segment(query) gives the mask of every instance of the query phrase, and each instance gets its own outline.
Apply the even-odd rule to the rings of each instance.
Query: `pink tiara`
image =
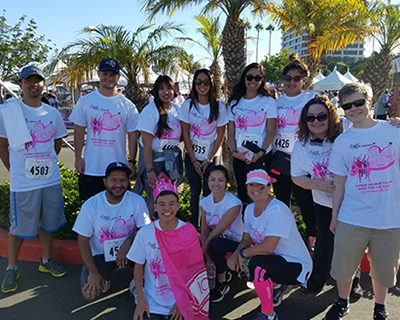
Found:
[[[171,191],[178,195],[178,191],[177,188],[175,184],[172,184],[171,179],[162,172],[158,175],[157,180],[154,187],[153,186],[154,195],[154,199],[157,199],[158,195],[163,191]]]

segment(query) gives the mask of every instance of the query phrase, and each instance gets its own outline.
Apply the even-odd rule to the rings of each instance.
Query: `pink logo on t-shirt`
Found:
[[[328,164],[328,159],[324,159],[320,162],[315,162],[317,163],[312,162],[313,177],[316,178],[324,178],[326,177],[326,173],[329,171],[328,168],[329,162]]]
[[[237,129],[242,130],[246,132],[248,127],[256,127],[264,124],[265,122],[266,116],[265,111],[261,110],[257,112],[251,111],[236,118],[236,125]]]
[[[124,238],[125,237],[129,236],[131,234],[135,227],[136,223],[135,219],[132,217],[125,221],[124,219],[120,218],[115,221],[114,226],[107,230],[102,229],[101,227],[99,243],[102,244],[107,240]]]
[[[32,138],[32,142],[27,142],[25,145],[26,150],[28,151],[30,144],[33,148],[36,152],[36,144],[39,143],[45,143],[51,141],[54,136],[55,132],[55,127],[51,124],[46,125],[45,127],[43,123],[36,123],[34,127],[34,129],[32,129],[30,133]]]
[[[208,220],[207,224],[208,224],[209,227],[214,228],[218,225],[221,220],[222,219],[218,216],[220,215],[212,215]],[[232,227],[232,225],[231,225],[226,229],[230,231]]]
[[[121,126],[122,122],[122,118],[121,116],[117,114],[113,115],[108,111],[103,114],[103,118],[99,117],[93,118],[91,118],[91,129],[93,134],[96,135],[96,132],[99,136],[103,130],[108,131],[113,131],[117,129]]]
[[[285,114],[282,114],[277,117],[277,123],[276,125],[278,129],[282,128],[283,129],[287,126],[297,126],[299,121],[302,109],[295,111],[294,108],[290,108],[286,110]]]
[[[265,236],[265,229],[260,235],[259,231],[255,230],[253,232],[253,242],[256,244],[260,243],[264,240]]]
[[[368,151],[369,157],[366,156],[357,158],[353,161],[352,167],[350,171],[350,175],[358,177],[360,182],[362,177],[365,176],[370,182],[370,175],[371,171],[378,171],[387,169],[395,163],[395,151],[392,146],[388,146],[382,149],[378,146],[374,145],[369,148]]]
[[[155,257],[157,258],[154,260],[150,260],[149,264],[150,270],[152,275],[155,280],[158,279],[160,274],[166,274],[165,270],[163,270],[162,261],[159,257]]]
[[[217,126],[217,122],[215,121],[214,121],[211,123],[209,123],[208,119],[204,119],[198,124],[192,124],[190,127],[190,131],[193,135],[195,137],[206,136],[210,135],[214,132],[215,132]]]
[[[161,135],[160,139],[176,140],[180,138],[181,134],[181,126],[178,124],[174,122],[173,122],[169,124],[171,130],[165,130]]]

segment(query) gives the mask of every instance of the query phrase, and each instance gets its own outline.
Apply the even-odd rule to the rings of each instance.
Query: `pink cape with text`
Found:
[[[160,249],[163,262],[178,308],[185,320],[209,320],[209,290],[206,270],[200,245],[196,230],[189,222],[186,225],[178,229],[170,231],[162,231],[155,227],[155,233]]]

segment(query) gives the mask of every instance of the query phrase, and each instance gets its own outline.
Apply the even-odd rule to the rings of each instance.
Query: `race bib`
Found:
[[[294,144],[297,139],[297,135],[293,136],[292,134],[287,134],[281,133],[277,135],[276,136],[274,140],[274,148],[275,150],[279,150],[290,154],[294,146]]]
[[[210,149],[210,142],[197,140],[198,139],[193,139],[192,141],[192,145],[193,149],[196,159],[200,160],[204,160],[208,157]]]
[[[239,135],[238,143],[237,147],[240,148],[240,147],[248,142],[251,142],[255,144],[259,147],[261,148],[263,143],[263,140],[261,135],[257,134],[245,134],[243,133]]]
[[[179,144],[179,140],[161,139],[160,142],[160,149],[163,150],[172,149],[178,146]]]
[[[53,173],[53,164],[51,159],[38,159],[28,158],[30,159],[26,159],[25,166],[25,177],[26,177],[30,179],[47,179],[51,177]]]
[[[122,245],[126,238],[121,238],[119,239],[105,240],[103,244],[104,246],[104,253],[105,261],[108,262],[112,261],[116,261],[117,254],[121,245]]]

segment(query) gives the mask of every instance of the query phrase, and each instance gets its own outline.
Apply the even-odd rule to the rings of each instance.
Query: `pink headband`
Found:
[[[261,169],[257,169],[252,171],[247,174],[247,179],[246,184],[253,182],[259,183],[265,185],[269,183],[275,183],[277,180],[273,178],[270,177],[265,171]]]

